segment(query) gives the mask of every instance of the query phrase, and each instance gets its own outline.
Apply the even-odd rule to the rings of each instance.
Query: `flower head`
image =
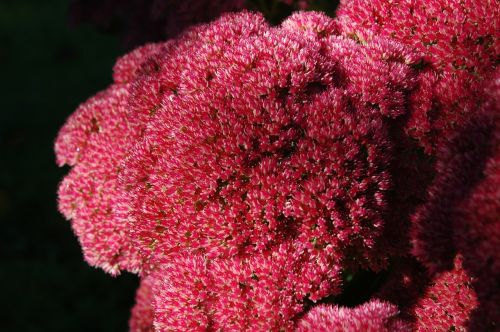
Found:
[[[414,137],[419,139],[428,152],[434,151],[440,140],[446,140],[458,126],[464,124],[481,99],[481,83],[495,68],[500,47],[497,36],[500,16],[499,5],[494,1],[472,0],[432,1],[428,2],[411,0],[391,1],[346,0],[341,2],[337,15],[340,24],[347,35],[363,42],[374,37],[385,36],[416,49],[425,55],[425,61],[420,64],[426,73],[420,77],[420,85],[406,130]]]
[[[238,258],[209,260],[200,255],[180,256],[172,257],[151,275],[155,282],[154,294],[155,326],[158,330],[217,330],[222,328],[234,331],[254,330],[263,331],[277,331],[281,329],[292,330],[297,314],[303,310],[301,300],[305,291],[300,287],[311,282],[301,273],[303,269],[303,255],[299,250],[288,245],[282,245],[274,251],[244,259]]]
[[[73,229],[79,240],[86,260],[90,265],[99,266],[113,274],[117,274],[122,269],[138,271],[141,264],[137,251],[131,246],[126,225],[116,222],[114,212],[118,188],[117,183],[120,162],[127,150],[139,136],[139,126],[126,118],[127,102],[129,93],[126,86],[114,85],[81,105],[60,131],[55,147],[58,163],[73,165],[72,169],[60,185],[58,193],[59,199],[59,209],[67,219],[71,219]]]
[[[155,331],[153,323],[154,319],[153,300],[153,280],[150,276],[145,278],[142,278],[139,287],[136,292],[135,300],[135,304],[131,311],[131,316],[129,322],[129,332],[153,332]]]
[[[384,331],[396,331],[400,332],[407,331],[411,331],[410,325],[404,322],[398,318],[399,311],[396,306],[390,303],[377,300],[373,300],[353,308],[322,305],[312,308],[298,324],[297,331],[301,332],[305,332],[352,331],[383,332]]]
[[[453,136],[450,142],[439,151],[437,165],[437,175],[428,192],[428,201],[420,207],[412,217],[412,242],[414,255],[434,273],[451,269],[454,264],[454,258],[458,252],[463,258],[463,267],[470,276],[474,278],[472,283],[480,304],[470,325],[475,329],[486,329],[496,325],[500,293],[494,285],[500,274],[500,257],[498,253],[500,226],[500,197],[499,186],[500,170],[498,166],[500,162],[500,112],[499,75],[497,71],[490,83],[486,86],[485,93],[486,98],[471,121]]]
[[[496,215],[494,211],[498,206],[494,182],[499,172],[495,165],[500,146],[499,133],[499,113],[498,72],[485,90],[486,98],[476,112],[475,117],[454,134],[449,143],[439,150],[436,165],[436,178],[428,190],[428,201],[419,208],[413,216],[413,233],[412,237],[413,247],[413,253],[433,272],[450,267],[457,250],[467,255],[469,251],[462,248],[463,240],[468,241],[468,232],[476,228],[478,224],[491,225],[492,230],[497,229]],[[477,203],[489,207],[484,209],[475,209]],[[484,240],[489,241],[493,238],[485,233]]]
[[[471,49],[467,41],[458,38],[441,53],[435,43],[436,58],[419,49],[423,56],[411,50],[412,40],[384,32],[393,26],[377,19],[348,22],[354,2],[345,3],[338,21],[316,12],[296,13],[275,28],[266,23],[262,15],[246,12],[224,15],[213,23],[195,26],[168,42],[144,45],[116,61],[112,85],[80,106],[60,131],[55,146],[58,164],[73,167],[59,187],[59,209],[71,222],[88,262],[116,275],[124,269],[142,275],[130,324],[132,330],[232,330],[314,329],[408,330],[395,305],[375,300],[353,309],[318,306],[301,318],[309,303],[342,293],[342,273],[366,268],[377,271],[387,266],[391,256],[407,254],[410,214],[413,254],[432,272],[419,281],[404,274],[412,270],[424,273],[418,264],[393,270],[392,282],[414,290],[407,299],[379,291],[378,298],[394,299],[419,328],[428,329],[431,317],[444,328],[467,326],[472,311],[482,307],[492,318],[498,293],[488,294],[477,280],[491,288],[498,273],[496,242],[482,232],[498,232],[498,78],[485,91],[471,92],[488,73],[491,51],[496,47],[482,24],[465,24],[475,15],[465,12],[463,23],[448,22],[461,12],[435,3],[429,5],[445,31],[462,24],[469,38],[479,33],[486,42],[474,49],[485,56],[487,64],[475,66],[474,59],[462,58],[465,68],[448,67],[445,62]],[[432,167],[407,134],[415,136],[428,151],[437,151],[436,175],[424,203],[412,214],[414,208],[422,199],[434,172],[425,173]],[[408,3],[390,4],[375,3],[380,12],[397,17],[398,10],[416,11],[415,18],[425,15]],[[460,131],[451,135],[443,121],[451,119],[457,106]],[[443,92],[444,86],[451,87],[452,94],[467,93],[455,106]],[[453,143],[434,150],[437,132]],[[436,106],[436,121],[428,119],[430,109]],[[453,85],[450,77],[457,78],[460,89]],[[357,18],[374,14],[362,11]],[[438,33],[438,45],[446,39]],[[478,104],[473,112],[466,105]]]
[[[453,269],[436,276],[424,293],[417,301],[413,308],[415,319],[415,329],[418,331],[427,331],[431,329],[436,329],[440,331],[447,331],[452,330],[465,331],[469,323],[471,312],[477,307],[478,303],[477,295],[472,286],[472,279],[462,268],[461,258],[457,257],[454,262]]]
[[[459,255],[453,260],[451,269],[430,275],[426,269],[412,258],[408,257],[397,262],[379,291],[373,297],[391,303],[397,303],[400,310],[399,318],[411,326],[413,331],[427,331],[431,330],[444,331],[464,331],[471,326],[471,320],[474,314],[479,308],[481,301],[475,288],[474,284],[477,280],[470,275],[462,266],[463,258]],[[484,314],[481,319],[485,318]]]
[[[401,116],[406,110],[407,94],[414,86],[416,73],[410,65],[419,59],[397,44],[377,39],[365,46],[337,36],[334,21],[315,12],[292,15],[280,28],[263,27],[255,28],[254,20],[241,20],[245,25],[239,29],[233,20],[244,16],[231,16],[205,27],[198,27],[195,34],[186,34],[184,43],[197,46],[190,49],[190,57],[175,62],[176,56],[163,58],[154,74],[142,78],[131,93],[130,110],[138,117],[146,116],[154,108],[155,115],[122,165],[123,198],[127,201],[130,233],[135,245],[152,264],[165,256],[179,252],[203,254],[210,258],[224,258],[265,252],[287,241],[295,241],[306,248],[310,256],[329,265],[332,271],[353,259],[359,264],[376,267],[384,258],[383,253],[372,259],[370,252],[381,233],[386,205],[386,193],[391,187],[391,175],[388,168],[392,144],[386,120]]]

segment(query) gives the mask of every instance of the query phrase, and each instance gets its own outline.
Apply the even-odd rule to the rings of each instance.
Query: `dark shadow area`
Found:
[[[57,185],[67,171],[56,166],[53,145],[57,132],[67,118],[80,103],[110,83],[112,65],[120,52],[116,38],[102,35],[89,26],[68,29],[68,0],[1,0],[0,5],[0,61],[2,65],[2,78],[0,82],[0,225],[0,281],[3,303],[1,313],[2,331],[125,331],[138,279],[130,274],[114,278],[97,269],[91,268],[84,262],[78,242],[69,224],[57,211],[56,195]]]

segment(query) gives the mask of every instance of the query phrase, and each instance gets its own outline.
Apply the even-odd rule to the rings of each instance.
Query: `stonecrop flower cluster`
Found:
[[[441,139],[445,140],[468,121],[468,117],[478,105],[478,101],[483,100],[482,87],[489,78],[492,70],[498,61],[500,46],[498,39],[499,20],[498,13],[498,0],[429,1],[425,2],[416,0],[386,1],[344,0],[337,13],[338,19],[345,32],[363,41],[378,36],[388,37],[421,52],[425,56],[421,66],[429,69],[421,79],[421,91],[416,98],[414,109],[408,121],[406,131],[413,137],[419,140],[427,151],[435,149]]]
[[[431,331],[494,330],[499,328],[500,230],[500,70],[496,70],[500,13],[497,1],[385,1],[347,0],[342,3],[335,20],[320,12],[296,12],[277,26],[271,26],[260,13],[245,12],[225,14],[211,23],[192,26],[172,40],[144,45],[121,57],[115,64],[112,85],[82,104],[63,126],[55,143],[57,164],[72,166],[59,188],[59,209],[71,223],[87,262],[115,276],[125,271],[139,274],[141,281],[130,321],[130,331]],[[365,273],[372,273],[377,283],[353,285]]]

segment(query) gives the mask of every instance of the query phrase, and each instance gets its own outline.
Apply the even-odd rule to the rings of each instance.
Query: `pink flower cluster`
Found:
[[[397,317],[399,313],[397,307],[392,304],[375,300],[371,301],[354,308],[336,307],[321,305],[310,310],[307,314],[299,323],[296,330],[300,332],[316,331],[319,332],[342,331],[390,332],[400,332],[411,331],[410,325],[404,322]]]
[[[477,106],[477,101],[481,99],[483,81],[496,65],[500,51],[500,44],[498,40],[498,31],[500,24],[500,13],[498,1],[470,0],[436,0],[427,2],[415,0],[387,1],[357,0],[343,0],[337,12],[338,20],[345,33],[361,41],[370,40],[375,36],[390,38],[421,52],[426,56],[420,65],[426,69],[426,75],[422,75],[420,83],[421,87],[407,125],[407,131],[413,137],[419,140],[428,152],[433,151],[442,139],[446,141],[455,130],[467,122],[469,116]]]
[[[500,278],[500,255],[498,251],[500,244],[500,88],[500,71],[497,70],[485,90],[485,98],[472,120],[461,130],[455,133],[450,142],[439,151],[436,167],[436,178],[429,190],[429,200],[419,208],[413,217],[413,254],[433,272],[448,270],[454,266],[454,257],[458,254],[463,257],[463,269],[473,278],[472,282],[481,306],[475,311],[471,325],[478,330],[487,330],[495,327],[490,323],[498,320],[500,293],[496,284]]]
[[[472,279],[462,268],[459,255],[456,258],[454,266],[450,271],[447,271],[432,279],[431,283],[427,288],[424,294],[418,299],[413,308],[416,320],[415,329],[419,331],[438,330],[444,331],[457,330],[465,330],[472,310],[476,308],[478,304],[476,294],[472,287]]]
[[[140,274],[141,282],[130,322],[131,331],[283,331],[382,331],[490,329],[497,326],[499,294],[495,289],[499,277],[500,187],[499,74],[493,70],[497,48],[493,23],[459,3],[452,2],[446,7],[438,0],[427,5],[438,15],[424,31],[413,30],[411,39],[397,34],[408,32],[402,16],[408,9],[419,19],[434,17],[411,2],[364,3],[363,10],[356,10],[359,1],[345,1],[337,21],[317,12],[296,12],[277,27],[270,26],[261,15],[247,12],[224,15],[213,23],[192,27],[175,39],[142,46],[119,59],[114,67],[113,84],[80,106],[61,129],[55,147],[58,164],[73,167],[59,187],[59,207],[77,234],[87,262],[117,276],[122,270]],[[346,276],[368,269],[384,277],[378,289],[367,292],[368,301],[353,308],[336,305],[345,290]],[[452,44],[444,47],[450,32],[463,24],[468,37],[457,36]],[[433,28],[437,42],[421,48],[416,41],[428,38]],[[454,104],[444,92],[445,87],[462,96]],[[487,39],[474,47],[468,42],[479,35]],[[464,60],[464,68],[446,65],[458,59]],[[453,115],[459,118],[455,124],[447,124]]]

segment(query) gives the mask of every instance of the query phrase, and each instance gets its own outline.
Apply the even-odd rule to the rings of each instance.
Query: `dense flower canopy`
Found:
[[[399,312],[396,306],[392,304],[376,300],[372,300],[355,308],[351,308],[335,307],[323,305],[313,308],[298,324],[297,331],[302,332],[315,331],[319,332],[342,331],[390,332],[398,332],[411,331],[410,326],[397,318]]]
[[[114,213],[115,198],[118,192],[117,180],[119,169],[119,164],[129,148],[133,145],[133,139],[139,137],[140,125],[131,121],[123,121],[126,117],[128,98],[129,93],[126,86],[114,85],[90,99],[71,116],[62,130],[56,142],[56,152],[58,163],[71,165],[74,167],[59,186],[59,208],[66,218],[71,219],[73,228],[80,241],[87,262],[92,265],[99,265],[105,270],[114,274],[125,268],[133,272],[138,272],[141,265],[139,256],[128,238],[127,226],[116,221]]]
[[[492,2],[477,3],[478,12],[470,11],[472,3],[432,1],[423,11],[411,1],[366,3],[355,0],[343,2],[337,20],[318,12],[296,12],[277,26],[271,26],[261,14],[245,12],[223,15],[212,23],[194,26],[170,41],[146,44],[121,57],[115,64],[112,85],[81,105],[61,129],[55,145],[57,164],[72,166],[59,188],[59,209],[72,224],[87,262],[114,275],[127,271],[140,274],[141,280],[130,322],[131,331],[207,330],[306,331],[398,331],[439,329],[494,328],[500,295],[494,289],[500,273],[498,251],[500,203],[499,75],[493,70],[498,52]],[[341,302],[349,296],[349,280],[369,270],[378,280],[346,308]],[[411,28],[422,20],[429,23],[427,27]],[[404,20],[410,11],[415,22]]]
[[[136,292],[135,301],[136,303],[131,312],[131,316],[129,322],[129,328],[131,332],[151,332],[155,330],[153,323],[154,318],[153,299],[153,279],[148,277],[149,278],[142,278],[140,285]]]
[[[386,208],[384,196],[390,188],[390,175],[386,169],[391,145],[382,115],[398,116],[404,109],[404,91],[411,89],[412,70],[409,66],[377,58],[377,52],[401,53],[400,49],[390,50],[391,44],[381,41],[362,47],[349,40],[333,38],[323,41],[296,34],[291,22],[285,22],[284,28],[265,31],[262,35],[239,39],[230,50],[220,50],[218,43],[191,55],[192,62],[186,63],[188,79],[179,83],[174,94],[163,98],[162,105],[154,119],[145,130],[144,137],[124,163],[123,181],[128,202],[131,233],[142,253],[158,259],[164,253],[187,250],[192,253],[201,252],[212,258],[248,254],[265,251],[289,238],[306,244],[312,256],[321,255],[333,265],[344,259],[342,251],[348,250],[359,259],[365,258],[383,226],[381,216]],[[380,75],[392,75],[390,82],[381,81],[376,92],[356,82],[376,67]],[[388,94],[399,94],[403,96],[385,105]],[[337,77],[342,74],[350,78],[343,82]],[[219,57],[209,58],[211,53],[217,53]],[[141,88],[151,90],[146,82]],[[412,61],[411,55],[401,54]],[[148,110],[153,104],[141,108]]]
[[[463,267],[474,280],[473,285],[482,306],[476,311],[473,326],[477,329],[486,329],[498,323],[498,307],[500,292],[495,284],[500,276],[499,236],[500,232],[500,158],[500,72],[497,71],[485,88],[485,98],[474,119],[454,136],[450,143],[441,149],[436,167],[437,173],[436,178],[429,190],[430,200],[418,209],[413,218],[413,251],[416,257],[433,272],[450,269],[454,264],[453,259],[458,252],[463,258]]]
[[[407,129],[412,136],[420,140],[428,152],[434,150],[440,139],[447,139],[459,125],[463,125],[477,107],[477,101],[481,99],[482,82],[497,64],[500,51],[500,43],[498,39],[498,31],[500,24],[500,6],[497,0],[488,1],[480,0],[449,0],[423,1],[407,0],[397,1],[343,0],[337,12],[338,20],[342,26],[344,33],[354,36],[362,41],[381,36],[388,37],[421,52],[425,55],[425,61],[420,65],[429,69],[427,75],[423,75],[420,82],[421,86]]]
[[[462,268],[460,258],[461,257],[457,257],[453,269],[445,272],[433,278],[430,284],[423,295],[416,302],[413,309],[416,318],[415,329],[418,331],[426,331],[434,329],[441,331],[446,331],[455,330],[462,331],[466,330],[471,312],[477,307],[477,296],[472,287],[472,280]]]
[[[400,313],[398,317],[410,325],[412,331],[466,331],[470,325],[470,317],[479,306],[478,295],[473,285],[476,280],[462,267],[462,256],[457,256],[452,263],[452,267],[448,270],[431,275],[416,261],[412,258],[405,258],[398,261],[393,267],[384,283],[374,297],[380,300],[391,303],[397,303]]]

